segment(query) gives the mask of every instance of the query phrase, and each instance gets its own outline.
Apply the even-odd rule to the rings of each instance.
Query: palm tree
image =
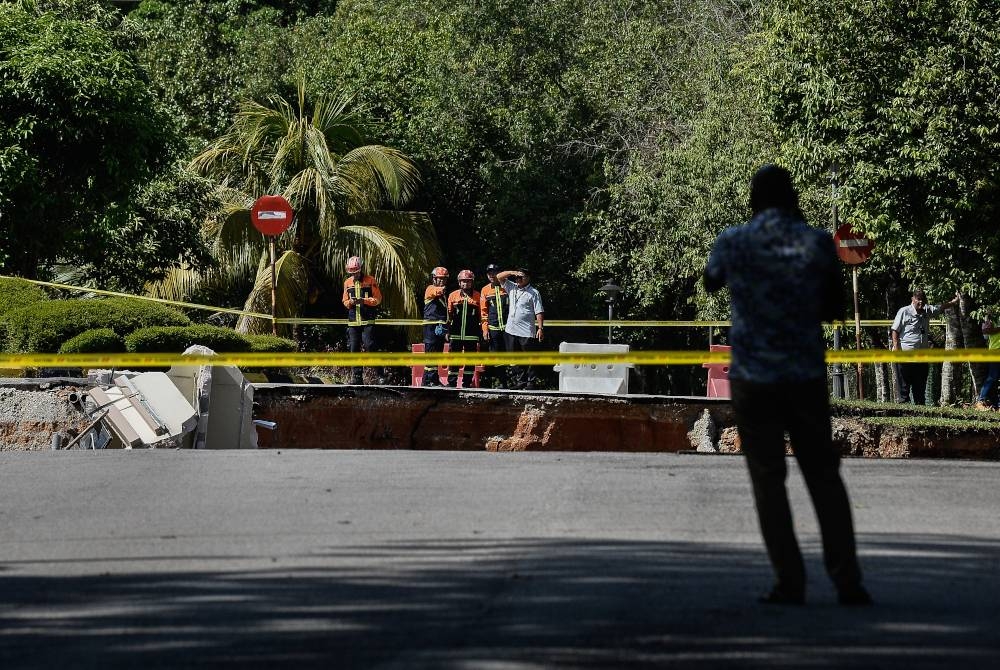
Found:
[[[255,199],[264,194],[282,194],[297,212],[291,227],[276,240],[279,253],[276,265],[277,317],[299,316],[313,291],[338,290],[347,258],[356,254],[366,260],[366,271],[378,278],[388,305],[400,316],[414,317],[419,313],[414,287],[429,268],[437,264],[440,253],[436,235],[426,213],[402,210],[417,192],[421,178],[414,164],[397,149],[364,143],[364,118],[349,109],[351,98],[340,91],[316,96],[311,105],[307,103],[304,81],[299,81],[297,107],[275,94],[264,104],[244,101],[231,127],[191,161],[194,169],[217,180],[224,205],[223,215],[204,224],[218,267],[209,273],[178,268],[151,291],[166,297],[190,296],[198,288],[247,286],[253,281],[244,310],[270,313],[271,279],[266,239],[251,226],[249,211]],[[236,328],[242,332],[267,332],[271,325],[260,319],[241,317]]]

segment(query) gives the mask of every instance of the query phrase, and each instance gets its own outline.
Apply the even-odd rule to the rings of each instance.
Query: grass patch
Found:
[[[966,407],[952,407],[920,406],[909,404],[887,403],[879,403],[872,401],[836,400],[831,403],[833,416],[844,417],[854,417],[863,419],[896,417],[901,419],[926,420],[946,419],[983,424],[991,424],[995,428],[1000,427],[1000,412],[992,412]]]
[[[931,430],[939,431],[943,430],[949,433],[962,433],[975,432],[996,433],[1000,432],[1000,423],[995,422],[970,419],[924,416],[871,416],[861,418],[862,422],[866,424],[898,428],[914,431]]]

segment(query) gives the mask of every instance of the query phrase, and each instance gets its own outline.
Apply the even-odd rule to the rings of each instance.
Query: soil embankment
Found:
[[[546,392],[531,394],[497,391],[463,391],[392,387],[358,387],[261,384],[255,387],[255,417],[274,421],[279,425],[274,432],[260,431],[260,448],[377,449],[435,450],[676,452],[693,450],[738,453],[739,443],[729,401],[697,397],[603,396]],[[921,424],[908,419],[908,409],[873,409],[834,406],[834,438],[844,455],[875,458],[902,458],[906,457],[1000,459],[1000,415],[993,424],[945,419],[935,426],[930,418]]]

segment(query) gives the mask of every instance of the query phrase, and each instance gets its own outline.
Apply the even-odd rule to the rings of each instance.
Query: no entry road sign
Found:
[[[871,255],[873,248],[873,244],[871,240],[854,232],[849,224],[844,224],[838,228],[834,236],[834,240],[837,254],[843,262],[853,265],[864,263]]]
[[[266,236],[277,236],[284,232],[291,224],[294,213],[290,204],[285,198],[279,195],[266,195],[257,199],[251,209],[251,220],[255,228]]]

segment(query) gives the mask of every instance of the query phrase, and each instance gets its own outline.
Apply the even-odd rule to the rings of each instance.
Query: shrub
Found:
[[[256,334],[248,334],[243,336],[250,342],[251,347],[250,351],[258,353],[276,353],[295,352],[297,349],[297,343],[293,340],[272,335]]]
[[[130,298],[110,298],[103,300],[114,313],[114,323],[107,326],[123,337],[140,328],[156,326],[186,326],[191,325],[190,319],[178,310],[159,303]]]
[[[25,280],[16,278],[0,278],[0,316],[12,311],[36,303],[49,300],[48,294],[40,287]]]
[[[194,345],[201,345],[220,353],[226,352],[237,353],[250,351],[251,345],[247,338],[232,329],[207,325],[195,325],[182,327],[151,327],[138,329],[124,338],[127,350],[134,353],[180,353]]]
[[[155,303],[123,298],[107,299],[85,299],[53,300],[36,303],[14,310],[6,315],[6,350],[10,352],[31,352],[52,353],[58,351],[63,343],[84,332],[92,329],[109,328],[122,337],[139,328],[149,326],[182,326],[190,324],[190,320],[178,311]]]
[[[0,350],[7,340],[7,331],[4,317],[9,312],[37,303],[49,300],[48,294],[38,286],[22,279],[16,278],[0,278]]]
[[[101,328],[86,331],[68,340],[60,347],[59,352],[64,354],[77,353],[116,353],[125,351],[125,343],[123,338],[110,328]]]

